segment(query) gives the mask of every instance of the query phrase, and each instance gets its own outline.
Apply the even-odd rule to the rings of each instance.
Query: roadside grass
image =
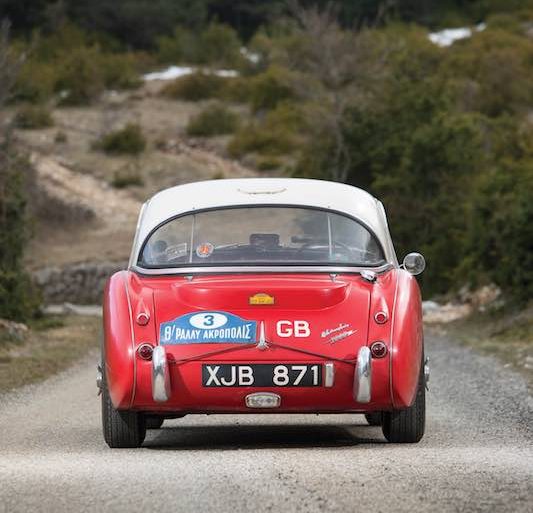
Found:
[[[32,323],[25,339],[21,341],[9,341],[4,344],[0,344],[0,394],[21,386],[42,381],[48,377],[67,368],[81,358],[92,349],[99,347],[101,326],[101,318],[76,316],[54,317],[46,316]]]
[[[476,313],[467,318],[458,320],[446,325],[441,325],[446,331],[448,335],[453,337],[460,343],[471,347],[484,353],[494,355],[506,365],[522,373],[528,381],[530,390],[533,390],[533,304],[524,310],[517,312],[510,312],[505,310]]]

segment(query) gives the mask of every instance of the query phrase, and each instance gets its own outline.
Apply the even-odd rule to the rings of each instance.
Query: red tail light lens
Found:
[[[371,353],[374,358],[381,358],[385,357],[388,351],[386,344],[382,341],[377,341],[373,343],[372,343],[370,347]]]
[[[138,347],[137,352],[140,358],[144,360],[151,360],[152,358],[153,351],[153,347],[151,344],[147,343],[143,343]]]

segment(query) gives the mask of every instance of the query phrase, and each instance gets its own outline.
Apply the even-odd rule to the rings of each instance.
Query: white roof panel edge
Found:
[[[130,260],[130,267],[134,265],[138,258],[138,254],[146,238],[155,227],[176,216],[197,210],[225,207],[251,205],[288,205],[314,207],[335,210],[359,219],[375,233],[384,248],[388,262],[398,265],[384,214],[380,202],[364,190],[344,184],[319,180],[292,178],[241,178],[203,181],[180,185],[166,189],[156,194],[145,203],[140,214]]]

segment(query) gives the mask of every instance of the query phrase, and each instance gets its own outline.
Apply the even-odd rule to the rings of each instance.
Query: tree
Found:
[[[31,170],[27,159],[17,151],[13,142],[12,128],[6,119],[3,107],[9,98],[24,56],[16,56],[9,46],[9,23],[3,22],[0,27],[0,318],[7,318],[15,320],[23,320],[31,316],[36,307],[35,295],[29,278],[23,269],[22,260],[24,248],[28,235],[26,213],[26,198],[25,191]]]
[[[120,40],[126,45],[136,48],[153,48],[159,36],[171,34],[176,26],[181,24],[188,28],[196,30],[205,24],[207,12],[205,0],[123,0],[119,2],[106,0],[93,0],[89,2],[80,2],[76,0],[68,0],[68,12],[72,20],[86,29],[106,33]]]
[[[327,167],[324,171],[327,177],[335,181],[346,182],[351,165],[351,155],[346,143],[346,132],[344,124],[348,110],[356,104],[365,104],[371,81],[376,81],[381,73],[383,60],[377,48],[372,44],[365,29],[344,30],[339,26],[337,9],[331,2],[321,9],[317,7],[304,8],[295,1],[291,4],[291,12],[297,24],[294,36],[300,40],[300,50],[298,58],[292,61],[292,67],[299,71],[301,80],[295,82],[295,88],[300,97],[308,101],[307,109],[308,125],[313,131],[312,144],[318,140],[322,141],[321,150],[326,155]]]

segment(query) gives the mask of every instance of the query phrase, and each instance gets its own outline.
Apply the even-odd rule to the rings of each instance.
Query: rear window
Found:
[[[226,265],[281,265],[285,264],[322,265],[337,264],[361,266],[377,266],[384,263],[383,251],[375,236],[364,226],[356,220],[337,213],[308,208],[292,207],[241,207],[192,213],[169,221],[155,230],[146,241],[138,262],[140,266],[148,268],[177,267],[189,265],[199,266]]]

